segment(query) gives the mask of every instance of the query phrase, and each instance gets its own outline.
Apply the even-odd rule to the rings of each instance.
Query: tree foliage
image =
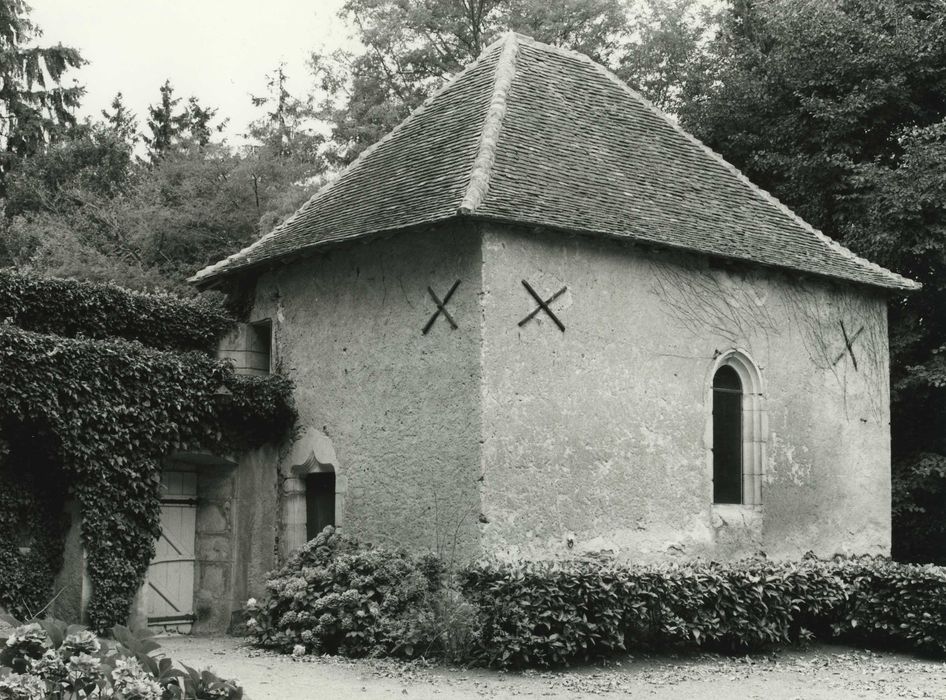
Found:
[[[151,108],[150,136],[140,135],[149,148],[149,160],[135,158],[135,120],[118,95],[100,121],[76,125],[44,151],[22,161],[10,178],[5,222],[0,222],[0,262],[57,276],[115,282],[140,289],[165,288],[188,293],[184,280],[199,268],[224,257],[253,241],[295,210],[319,185],[326,166],[318,151],[324,138],[314,129],[311,107],[287,93],[285,73],[281,68],[271,77],[268,94],[253,101],[265,113],[250,126],[251,145],[239,150],[212,140],[214,111],[193,100],[183,107],[168,83],[162,89],[162,102]]]
[[[29,7],[24,0],[0,0],[0,194],[6,174],[15,166],[18,159],[30,156],[40,151],[53,140],[60,127],[75,124],[73,112],[84,92],[78,85],[64,86],[61,81],[69,70],[81,66],[84,62],[77,50],[60,44],[46,47],[35,45],[42,33],[29,19]]]
[[[329,152],[336,163],[346,163],[393,128],[445,80],[476,58],[503,31],[514,30],[529,34],[539,40],[579,50],[602,62],[609,62],[627,26],[623,0],[463,0],[348,0],[339,13],[355,30],[366,51],[356,54],[348,52],[313,53],[309,61],[326,97],[320,114],[333,125],[333,149]]]
[[[150,158],[154,162],[167,155],[194,146],[203,147],[209,144],[213,133],[222,131],[227,121],[211,125],[219,110],[201,105],[196,97],[190,96],[183,108],[178,108],[182,98],[174,97],[174,89],[168,79],[160,88],[160,102],[149,106],[147,124],[150,134],[144,135]],[[121,105],[116,106],[113,102],[114,113],[104,115],[111,121],[122,121]]]

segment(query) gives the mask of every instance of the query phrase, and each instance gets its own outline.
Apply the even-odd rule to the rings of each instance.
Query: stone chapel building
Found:
[[[238,467],[226,512],[242,535],[243,578],[231,588],[252,594],[272,560],[274,537],[285,554],[330,522],[362,538],[464,557],[485,553],[546,559],[599,550],[639,562],[670,557],[734,558],[760,552],[776,558],[890,551],[890,476],[887,301],[918,285],[857,256],[811,227],[602,67],[584,56],[508,33],[270,234],[191,278],[195,285],[245,296],[251,308],[249,322],[223,349],[249,372],[277,367],[294,381],[301,424],[294,442]]]

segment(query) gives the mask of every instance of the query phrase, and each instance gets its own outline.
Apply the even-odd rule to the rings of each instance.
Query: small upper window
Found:
[[[248,328],[246,352],[247,367],[252,373],[267,374],[271,372],[272,352],[272,323],[269,319],[250,324]]]
[[[715,503],[743,503],[743,388],[739,375],[732,366],[724,365],[717,370],[713,380],[712,403],[713,439],[713,498]]]

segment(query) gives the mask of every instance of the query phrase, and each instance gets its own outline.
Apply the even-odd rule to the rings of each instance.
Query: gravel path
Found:
[[[224,637],[202,638],[181,636],[158,639],[169,656],[195,667],[211,667],[221,676],[239,679],[251,700],[338,700],[405,697],[418,699],[529,698],[639,697],[661,700],[679,699],[844,700],[848,698],[946,698],[946,664],[895,654],[858,651],[846,647],[820,646],[803,651],[791,650],[765,656],[729,658],[706,654],[686,657],[625,657],[618,662],[561,671],[509,673],[481,670],[466,670],[379,660],[352,660],[330,657],[306,657],[300,660],[248,648],[238,639]]]

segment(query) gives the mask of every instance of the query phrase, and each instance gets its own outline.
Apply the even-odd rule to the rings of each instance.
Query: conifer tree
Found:
[[[80,67],[84,62],[77,50],[60,44],[46,47],[37,46],[35,42],[42,36],[41,30],[28,19],[30,8],[23,0],[0,0],[0,196],[5,192],[5,177],[17,161],[41,151],[55,136],[61,127],[75,124],[73,111],[78,105],[84,89],[78,85],[64,86],[61,81],[68,70]]]
[[[107,126],[115,136],[132,145],[138,141],[140,136],[137,130],[137,116],[124,104],[123,92],[117,92],[110,105],[111,111],[105,109],[100,112]]]

